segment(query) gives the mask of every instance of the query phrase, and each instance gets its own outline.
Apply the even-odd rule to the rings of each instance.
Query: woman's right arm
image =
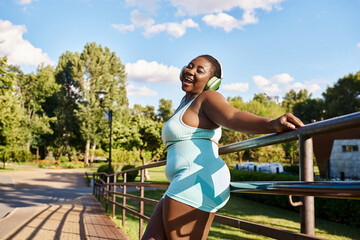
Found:
[[[227,101],[224,96],[217,92],[211,91],[206,91],[202,93],[203,97],[202,105],[202,109],[207,118],[217,125],[230,129],[242,132],[248,133],[261,134],[268,133],[281,132],[294,129],[300,127],[304,125],[301,120],[296,117],[290,113],[283,115],[276,119],[272,119],[258,116],[249,112],[242,111],[230,105]]]

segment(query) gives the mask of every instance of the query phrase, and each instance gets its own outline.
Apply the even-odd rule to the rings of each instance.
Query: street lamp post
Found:
[[[108,174],[111,174],[111,157],[112,139],[112,111],[109,107],[109,111],[106,111],[106,117],[108,118],[110,130],[109,139],[109,150],[108,167]],[[103,109],[104,108],[102,103],[103,103],[105,96],[107,93],[107,92],[103,90],[100,90],[96,92],[98,94],[100,101],[100,105]]]

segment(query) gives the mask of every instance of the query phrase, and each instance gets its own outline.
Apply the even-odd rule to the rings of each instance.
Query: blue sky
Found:
[[[225,97],[241,96],[245,101],[251,100],[256,92],[284,96],[289,89],[307,89],[316,97],[321,97],[321,93],[343,76],[360,71],[360,0],[255,0],[100,0],[0,0],[0,56],[8,55],[9,63],[19,65],[25,73],[35,70],[37,65],[41,63],[56,65],[61,54],[67,51],[81,52],[87,42],[94,42],[108,47],[118,55],[126,68],[128,76],[128,97],[131,104],[152,105],[157,107],[161,98],[170,99],[176,106],[183,95],[178,77],[180,69],[195,57],[201,54],[211,54],[221,61],[223,68],[223,83],[219,90]]]

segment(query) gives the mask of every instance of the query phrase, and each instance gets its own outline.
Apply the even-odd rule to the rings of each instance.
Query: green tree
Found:
[[[324,108],[324,102],[322,99],[316,98],[318,99],[305,99],[304,101],[295,103],[293,107],[293,113],[299,118],[306,124],[310,123],[314,121],[319,121],[323,120],[323,116],[325,111]]]
[[[147,118],[154,120],[156,119],[156,115],[154,110],[154,106],[147,105],[144,107],[139,104],[134,104],[133,108],[131,110],[131,114],[136,115],[141,115]]]
[[[16,74],[10,70],[7,64],[7,57],[0,57],[0,145],[7,147],[15,145],[20,145],[24,144],[27,140],[26,128],[24,127],[26,118],[25,117],[25,113],[20,103],[19,97],[16,93],[14,86],[16,85]]]
[[[291,89],[290,91],[286,93],[284,100],[281,105],[285,108],[286,112],[293,112],[293,108],[296,103],[305,101],[306,99],[310,99],[311,97],[311,96],[306,89],[301,90],[298,92],[294,91],[296,90]]]
[[[108,93],[103,104],[107,108],[112,109],[114,118],[120,118],[121,112],[119,111],[128,105],[125,86],[126,84],[126,78],[125,67],[117,56],[115,52],[111,52],[109,48],[98,45],[94,43],[87,43],[83,51],[80,55],[79,61],[75,62],[73,73],[74,78],[78,83],[78,88],[74,89],[79,93],[80,97],[78,103],[78,108],[75,113],[81,123],[80,128],[86,143],[85,148],[85,157],[84,162],[88,165],[88,160],[90,145],[92,142],[94,150],[100,138],[103,137],[108,128],[104,123],[103,114],[103,110],[100,106],[99,100],[96,92],[100,90],[104,90]]]
[[[52,130],[49,123],[56,121],[56,117],[51,118],[47,116],[43,108],[43,103],[59,89],[59,85],[55,83],[54,71],[51,66],[40,65],[37,69],[36,73],[32,73],[25,75],[21,73],[17,75],[17,93],[20,98],[21,104],[27,115],[26,123],[27,127],[30,131],[29,139],[26,144],[26,146],[29,151],[31,146],[37,148],[43,144],[41,136],[44,134],[51,134]]]
[[[160,120],[165,122],[173,115],[174,111],[172,108],[172,102],[171,100],[161,99],[160,100],[158,112],[158,117]]]
[[[323,93],[325,109],[326,109],[325,115],[325,119],[360,111],[360,71],[355,74],[350,74],[341,78],[337,82],[333,87],[328,87],[326,91]]]
[[[156,159],[160,159],[164,155],[165,151],[165,146],[162,141],[161,134],[164,123],[142,115],[138,114],[134,114],[123,128],[121,129],[114,130],[114,137],[115,141],[119,143],[123,148],[130,151],[135,150],[139,153],[139,157],[143,165],[147,164],[147,163]],[[146,175],[146,179],[150,179],[147,173]],[[149,156],[147,159],[147,155]]]
[[[61,86],[59,91],[54,96],[56,99],[56,107],[53,111],[53,114],[58,118],[54,128],[55,129],[54,133],[55,137],[54,142],[55,146],[61,149],[61,153],[69,157],[68,153],[69,151],[69,145],[77,145],[83,142],[81,136],[79,129],[80,129],[80,124],[75,114],[75,110],[77,110],[77,103],[80,99],[80,95],[78,91],[75,90],[79,88],[79,82],[75,80],[76,76],[76,69],[75,67],[80,60],[80,54],[67,51],[67,52],[61,55],[55,71],[55,78],[57,83]]]

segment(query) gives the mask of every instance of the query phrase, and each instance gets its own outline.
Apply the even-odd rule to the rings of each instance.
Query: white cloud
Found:
[[[180,69],[173,66],[165,66],[167,65],[157,63],[156,61],[148,62],[144,60],[139,60],[135,63],[127,63],[125,66],[128,78],[129,81],[140,82],[158,83],[161,82],[166,83],[179,81],[179,75]]]
[[[359,48],[360,48],[360,41],[356,46]]]
[[[304,89],[308,90],[309,93],[314,93],[321,90],[319,83],[324,82],[324,79],[316,79],[302,83],[300,82],[295,82],[293,77],[286,73],[282,73],[274,76],[268,79],[260,75],[253,76],[253,80],[255,84],[259,90],[266,93],[270,95],[285,95],[285,93],[292,89],[297,92]]]
[[[261,9],[267,11],[271,11],[273,8],[280,9],[280,3],[284,0],[258,0],[254,1],[244,0],[239,0],[235,1],[231,0],[224,0],[220,1],[214,0],[211,1],[207,0],[200,0],[196,1],[190,0],[184,0],[180,1],[176,0],[171,0],[172,4],[178,9],[178,15],[206,15],[201,19],[208,25],[214,27],[219,27],[224,29],[224,31],[229,32],[235,29],[243,29],[243,26],[250,24],[255,24],[259,22],[259,20],[255,15],[255,9]],[[238,19],[224,12],[229,11],[237,8],[243,10],[242,19]]]
[[[128,95],[131,96],[157,96],[157,92],[148,88],[145,86],[141,87],[137,87],[130,84],[126,86],[126,90]]]
[[[131,12],[131,20],[133,24],[137,27],[145,27],[153,25],[156,22],[153,19],[149,17],[145,14],[143,14],[136,10],[135,10]]]
[[[217,27],[223,28],[225,30],[224,31],[228,32],[232,31],[234,28],[238,28],[241,29],[242,26],[240,25],[239,20],[238,20],[231,16],[225,13],[222,13],[222,12],[215,15],[216,14],[210,14],[203,17],[202,20],[208,25],[216,28]]]
[[[181,23],[171,22],[159,24],[155,24],[155,20],[144,14],[141,13],[137,10],[133,10],[131,13],[131,20],[132,24],[128,25],[120,24],[112,24],[111,26],[115,29],[119,30],[120,32],[124,32],[133,31],[137,28],[144,28],[143,36],[150,38],[157,34],[162,32],[166,32],[170,35],[176,38],[182,37],[186,32],[187,28],[198,28],[198,24],[191,19],[184,19]]]
[[[234,29],[238,29],[242,30],[245,25],[252,24],[256,24],[260,21],[255,15],[258,9],[269,11],[276,9],[280,9],[280,3],[284,0],[236,0],[224,0],[220,1],[216,0],[199,0],[195,1],[191,0],[169,0],[173,7],[177,8],[177,16],[194,16],[203,15],[202,20],[209,26],[225,29],[224,31],[229,32]],[[176,22],[168,22],[155,24],[155,20],[146,15],[141,13],[137,10],[133,10],[131,14],[131,25],[117,24],[112,24],[112,27],[122,32],[134,31],[137,28],[144,28],[143,35],[148,38],[160,33],[165,32],[173,37],[178,38],[182,37],[186,32],[187,28],[199,28],[199,25],[190,18],[184,20],[180,23]],[[153,15],[156,15],[155,12],[159,7],[158,2],[161,0],[126,0],[127,5],[134,6],[144,10]],[[239,9],[243,11],[242,17],[238,19],[226,12],[232,11],[234,9]]]
[[[21,5],[25,5],[30,4],[35,1],[39,1],[37,0],[18,0],[17,3]]]
[[[229,84],[225,84],[221,86],[221,89],[231,91],[245,92],[248,91],[249,85],[248,87],[248,83],[233,83]]]
[[[294,78],[290,76],[290,75],[286,73],[281,73],[283,74],[279,74],[274,76],[270,79],[270,81],[274,81],[281,84],[287,84],[293,81],[294,79]]]
[[[255,0],[251,1],[247,0],[236,0],[238,1],[230,0],[224,0],[220,1],[216,0],[196,0],[198,1],[190,0],[171,0],[172,5],[176,7],[179,15],[198,15],[205,14],[218,13],[224,11],[229,11],[235,8],[246,10],[262,9],[270,12],[273,8],[280,9],[279,4],[284,0]]]
[[[306,82],[304,83],[296,82],[290,85],[286,86],[286,92],[287,92],[292,89],[296,91],[297,92],[301,90],[305,89],[310,93],[314,93],[321,90],[321,88],[318,84],[314,83]]]
[[[145,36],[149,38],[156,34],[161,33],[159,32],[165,31],[170,35],[176,38],[180,38],[181,37],[186,33],[186,29],[189,28],[198,28],[198,24],[196,23],[191,19],[186,19],[179,23],[171,22],[162,24],[158,24],[145,27],[144,37]]]
[[[258,18],[255,17],[255,12],[251,10],[246,10],[243,15],[243,19],[239,20],[230,15],[227,14],[222,12],[215,14],[210,14],[203,17],[202,20],[208,25],[214,27],[218,27],[223,28],[225,32],[229,32],[233,30],[234,29],[238,29],[242,30],[245,25],[258,23]]]
[[[133,24],[129,25],[119,24],[112,24],[111,27],[119,31],[124,33],[126,32],[133,31],[135,30],[135,26]]]
[[[55,63],[48,57],[47,53],[43,53],[42,49],[34,47],[29,41],[23,39],[23,34],[27,31],[26,26],[22,25],[14,25],[9,21],[0,20],[0,56],[8,56],[8,64],[18,65],[37,66],[42,63],[46,64],[55,65]]]
[[[256,85],[258,89],[266,93],[271,94],[278,94],[282,91],[279,88],[279,84],[275,83],[273,83],[268,79],[260,75],[255,75],[257,76],[253,76],[253,80]]]
[[[130,6],[135,6],[140,7],[145,10],[150,11],[148,12],[154,13],[158,8],[159,7],[157,3],[160,0],[126,0],[126,4]]]

